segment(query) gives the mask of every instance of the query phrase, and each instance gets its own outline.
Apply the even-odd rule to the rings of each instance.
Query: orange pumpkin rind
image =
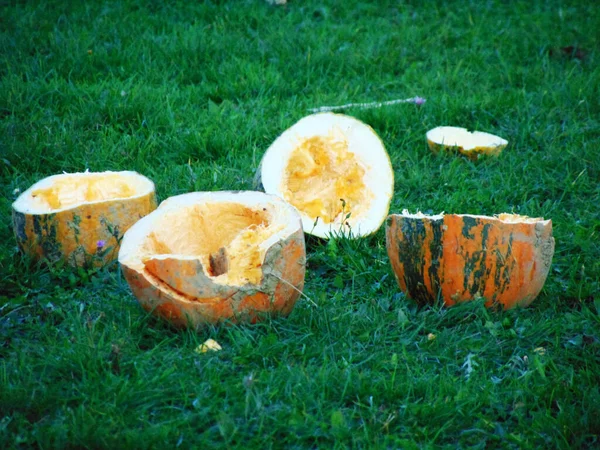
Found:
[[[484,298],[486,306],[500,305],[504,309],[528,306],[538,295],[542,289],[550,269],[555,243],[552,233],[552,221],[509,214],[501,214],[496,217],[460,214],[429,216],[421,214],[410,214],[405,211],[401,214],[391,214],[386,221],[386,242],[389,259],[400,289],[410,298],[421,304],[431,304],[440,299],[447,307],[462,302]]]

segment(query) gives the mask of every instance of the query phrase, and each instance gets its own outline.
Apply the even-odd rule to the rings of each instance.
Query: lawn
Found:
[[[0,440],[6,448],[184,448],[495,448],[581,448],[600,445],[600,13],[590,1],[377,2],[292,0],[278,7],[261,0],[197,2],[125,0],[98,2],[9,2],[0,8]],[[438,305],[419,308],[399,291],[388,262],[383,230],[365,239],[320,241],[307,237],[308,261],[305,295],[290,316],[251,326],[221,326],[194,332],[173,329],[140,309],[116,263],[93,271],[31,261],[17,252],[11,221],[11,204],[19,193],[44,176],[67,171],[135,170],[155,180],[159,199],[191,191],[252,189],[254,174],[267,147],[284,130],[318,106],[389,100],[417,96],[428,99],[424,105],[405,104],[343,111],[371,125],[385,143],[395,171],[395,191],[391,211],[493,214],[512,212],[553,220],[556,250],[548,280],[539,298],[527,309],[493,311],[476,302],[448,309]],[[500,157],[477,160],[429,152],[423,134],[438,125],[456,125],[498,134],[511,142]],[[218,341],[224,350],[198,355],[195,348],[209,337]]]

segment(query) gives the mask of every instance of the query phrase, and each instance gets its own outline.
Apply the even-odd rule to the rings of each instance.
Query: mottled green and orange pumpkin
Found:
[[[104,264],[116,258],[121,238],[130,226],[156,208],[155,189],[153,182],[147,178],[135,172],[123,171],[124,172],[76,173],[54,175],[43,179],[33,185],[19,196],[12,206],[13,228],[19,248],[24,252],[35,258],[45,258],[51,261],[64,260],[73,265],[81,265],[87,263],[98,265]]]
[[[190,326],[196,328],[225,321],[240,322],[254,322],[268,315],[289,315],[303,289],[306,258],[304,236],[300,216],[292,206],[275,196],[257,192],[242,192],[195,192],[172,197],[166,200],[153,212],[134,225],[124,236],[119,255],[119,261],[126,279],[142,307],[178,326]]]
[[[421,304],[432,303],[439,299],[449,306],[461,302],[484,298],[487,306],[500,305],[505,309],[529,305],[539,294],[548,275],[554,251],[551,220],[502,213],[496,217],[451,214],[430,216],[405,212],[391,215],[387,218],[386,229],[387,252],[399,286],[406,295]]]

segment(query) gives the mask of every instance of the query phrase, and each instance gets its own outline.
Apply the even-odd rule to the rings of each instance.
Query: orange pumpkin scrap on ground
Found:
[[[135,172],[126,172],[76,173],[50,176],[36,183],[20,195],[12,206],[13,227],[19,248],[24,252],[36,258],[46,258],[52,261],[66,259],[71,265],[81,265],[87,263],[102,265],[116,258],[120,241],[125,231],[138,220],[156,208],[155,189],[153,182],[147,178]]]
[[[303,290],[306,258],[304,237],[300,216],[292,206],[275,196],[257,192],[195,192],[169,198],[160,205],[158,209],[134,225],[123,238],[119,259],[124,274],[134,294],[143,307],[179,326],[199,327],[227,320],[238,322],[253,322],[265,315],[288,315]]]
[[[452,214],[432,216],[417,214],[411,215],[404,210],[403,214],[389,215],[386,225],[387,252],[399,286],[406,295],[419,303],[432,303],[440,298],[448,307],[456,303],[481,298],[486,299],[486,306],[499,305],[506,309],[529,305],[541,291],[549,272],[554,250],[551,221],[510,214],[502,214],[497,217]]]

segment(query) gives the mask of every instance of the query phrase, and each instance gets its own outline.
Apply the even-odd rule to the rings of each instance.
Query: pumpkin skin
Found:
[[[458,146],[454,147],[436,143],[432,141],[428,140],[427,142],[429,147],[432,152],[437,153],[442,153],[446,152],[455,151],[469,159],[473,161],[477,160],[484,155],[489,156],[495,157],[499,156],[504,148],[504,146],[488,147],[476,147],[467,151],[462,147]]]
[[[155,186],[148,178],[134,172],[87,172],[80,173],[54,175],[37,182],[26,191],[13,203],[12,212],[13,229],[19,249],[34,259],[46,259],[52,262],[63,260],[74,266],[89,264],[99,267],[117,258],[120,241],[124,233],[138,220],[156,209]],[[124,185],[128,196],[123,196],[78,202],[62,207],[54,189],[56,185],[62,184],[64,190],[68,191],[70,185],[77,186],[82,189],[87,189],[104,177],[109,177]],[[38,195],[42,197],[46,193],[53,197],[54,207],[45,204],[42,208],[31,208],[32,203]]]
[[[277,197],[257,192],[195,192],[170,198],[163,202],[155,212],[140,221],[125,234],[119,257],[123,273],[133,293],[143,309],[166,320],[176,327],[190,327],[196,329],[226,321],[237,323],[254,323],[268,316],[286,316],[290,314],[304,287],[306,256],[304,235],[300,217],[295,209]],[[257,265],[261,271],[259,279],[235,285],[217,281],[200,259],[190,255],[186,258],[175,253],[167,253],[160,255],[138,255],[138,248],[142,248],[161,214],[168,212],[172,213],[191,205],[208,205],[213,210],[219,207],[219,202],[237,202],[251,209],[264,211],[274,204],[284,212],[280,217],[287,221],[277,239],[270,244],[264,253],[264,258]],[[210,220],[210,226],[220,227]],[[185,237],[185,230],[180,234]]]
[[[431,304],[440,298],[447,307],[462,302],[483,298],[487,307],[500,305],[505,309],[528,306],[538,295],[543,287],[551,265],[555,244],[550,220],[536,219],[506,214],[495,217],[450,214],[437,216],[411,215],[405,212],[388,216],[386,224],[386,242],[388,255],[400,289],[410,298],[421,304]]]

